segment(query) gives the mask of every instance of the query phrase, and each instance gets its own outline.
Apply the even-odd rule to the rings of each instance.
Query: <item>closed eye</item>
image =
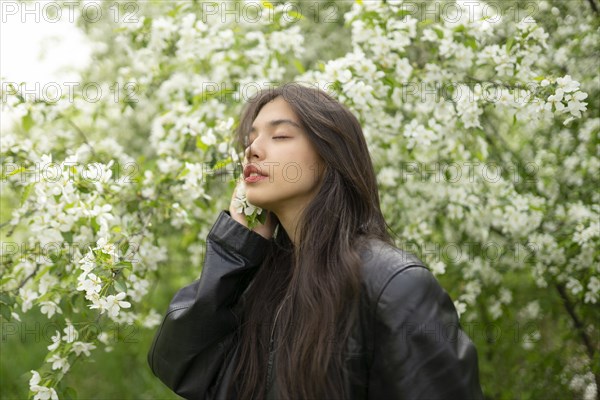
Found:
[[[290,138],[289,136],[274,136],[273,139],[281,139]]]

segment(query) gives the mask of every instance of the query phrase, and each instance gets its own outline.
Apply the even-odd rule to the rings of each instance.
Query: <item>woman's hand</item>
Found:
[[[264,224],[259,224],[252,230],[267,239],[270,239],[273,235],[276,225],[276,218],[267,209],[262,211],[268,213]],[[229,208],[230,214],[232,218],[247,228],[248,226],[245,215],[236,211],[234,205],[234,199],[235,199],[237,190],[241,182],[238,182],[233,192]]]

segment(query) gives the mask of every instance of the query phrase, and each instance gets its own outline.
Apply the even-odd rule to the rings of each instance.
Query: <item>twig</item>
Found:
[[[58,114],[62,117],[67,121],[67,123],[71,125],[77,132],[82,138],[84,142],[89,148],[93,156],[95,157],[97,156],[93,148],[90,144],[84,132],[70,119],[66,117],[62,114]]]
[[[117,245],[121,243],[125,238],[130,239],[134,237],[142,234],[145,233],[148,226],[151,222],[154,214],[154,209],[148,213],[147,218],[143,225],[141,229],[135,232],[133,232],[128,236],[124,236],[115,242]],[[140,220],[144,219],[139,214],[139,212],[138,211],[139,220]]]
[[[25,284],[28,280],[32,278],[38,271],[41,265],[38,262],[33,272],[24,279],[19,285],[16,289],[16,291],[20,290]]]
[[[5,226],[10,224],[11,223],[11,219],[7,221],[0,224],[0,229],[4,228]],[[28,210],[23,216],[23,217],[27,217],[34,213],[34,210]],[[7,237],[10,237],[14,231],[14,229],[17,227],[15,226],[17,225],[13,226],[11,230],[7,233]]]

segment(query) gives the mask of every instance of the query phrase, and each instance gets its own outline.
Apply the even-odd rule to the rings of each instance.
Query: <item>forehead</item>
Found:
[[[268,124],[271,120],[287,119],[297,123],[299,126],[300,121],[291,107],[282,97],[277,97],[264,105],[257,115],[252,124],[253,127],[257,127],[262,124]]]
[[[283,98],[279,97],[270,101],[263,106],[247,131],[246,136],[255,137],[258,131],[267,130],[271,130],[283,125],[304,131],[300,120],[287,102]]]

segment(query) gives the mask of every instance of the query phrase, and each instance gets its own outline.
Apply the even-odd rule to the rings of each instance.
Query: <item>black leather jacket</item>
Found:
[[[360,318],[347,345],[346,362],[350,372],[346,379],[347,391],[353,399],[459,399],[483,399],[479,382],[477,352],[469,337],[461,330],[453,302],[428,269],[415,256],[373,239],[361,255],[363,262],[363,293],[361,297]],[[187,399],[225,399],[225,389],[233,371],[237,348],[234,334],[241,320],[235,311],[241,295],[248,284],[247,274],[260,266],[268,246],[268,240],[233,220],[227,211],[222,211],[207,237],[207,251],[200,279],[178,291],[171,302],[166,315],[156,334],[148,356],[150,368],[173,391]],[[269,358],[268,398],[273,398],[273,373],[276,369]]]

